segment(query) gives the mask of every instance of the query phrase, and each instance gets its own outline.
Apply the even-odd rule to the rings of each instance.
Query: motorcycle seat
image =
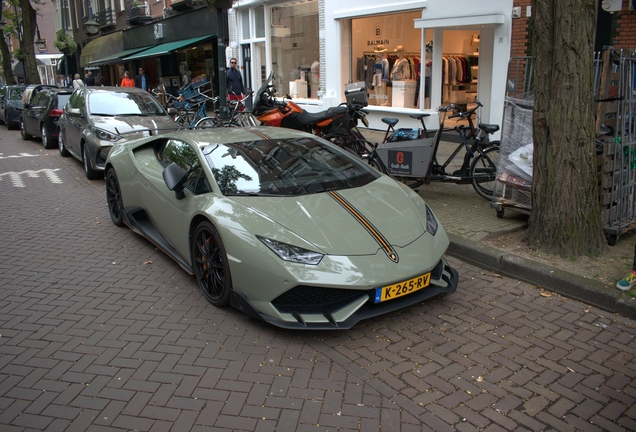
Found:
[[[347,109],[344,107],[332,107],[325,111],[320,112],[316,113],[310,113],[304,110],[298,115],[297,120],[301,123],[307,125],[312,125],[331,118],[339,114],[346,113]]]

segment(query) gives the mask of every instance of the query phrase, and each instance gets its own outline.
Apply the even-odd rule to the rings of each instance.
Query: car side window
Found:
[[[164,168],[174,162],[182,168],[187,174],[187,179],[184,186],[194,194],[208,193],[211,189],[208,181],[206,177],[200,161],[196,152],[188,143],[174,139],[170,139],[155,146],[157,158]]]
[[[49,94],[46,92],[40,92],[34,96],[32,103],[32,107],[33,106],[43,107],[47,105]]]
[[[83,90],[79,89],[74,92],[69,100],[68,106],[71,108],[81,109],[83,108],[84,98],[84,94]]]

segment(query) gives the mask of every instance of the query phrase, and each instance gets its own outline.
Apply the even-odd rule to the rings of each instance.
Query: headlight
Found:
[[[430,206],[426,205],[426,226],[427,232],[431,233],[434,237],[438,229],[438,223],[432,211],[429,207]]]
[[[322,254],[299,247],[276,241],[265,237],[257,236],[258,239],[283,260],[301,264],[318,265],[324,255]]]
[[[110,141],[114,142],[120,140],[122,137],[113,133],[107,131],[99,128],[94,127],[92,129],[96,137],[100,140]]]

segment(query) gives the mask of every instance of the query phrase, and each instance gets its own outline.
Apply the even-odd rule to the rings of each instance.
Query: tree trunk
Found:
[[[20,48],[23,55],[26,68],[26,72],[27,76],[25,77],[27,84],[40,84],[40,78],[37,69],[37,61],[36,63],[34,44],[37,21],[37,16],[36,11],[32,6],[29,0],[19,0],[19,4],[21,9],[22,31],[22,37],[20,43]]]
[[[532,24],[534,57],[534,107],[533,118],[534,164],[532,191],[532,209],[529,228],[524,239],[532,247],[545,252],[568,256],[600,253],[606,246],[602,228],[598,188],[594,128],[593,47],[597,0],[532,0],[533,20]]]
[[[11,54],[9,50],[8,46],[4,37],[0,37],[0,54],[2,57],[2,67],[4,72],[4,76],[7,84],[16,84],[15,78],[12,72],[11,58]]]

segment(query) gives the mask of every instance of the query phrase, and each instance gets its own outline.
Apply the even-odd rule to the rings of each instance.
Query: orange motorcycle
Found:
[[[349,118],[346,107],[333,107],[318,113],[309,113],[292,101],[290,96],[286,95],[280,100],[276,98],[276,88],[272,85],[275,75],[272,71],[263,85],[255,95],[252,113],[261,125],[279,127],[284,127],[307,132],[319,136],[331,134],[342,128],[349,128]]]

